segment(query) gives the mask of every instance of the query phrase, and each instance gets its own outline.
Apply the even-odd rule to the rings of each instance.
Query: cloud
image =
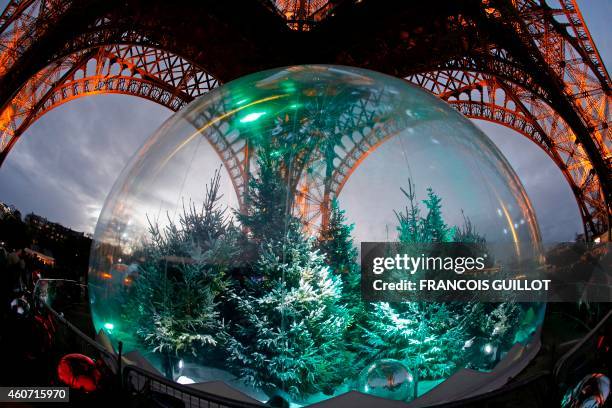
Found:
[[[92,232],[101,207],[116,178],[134,152],[171,113],[166,109],[140,99],[115,95],[103,95],[80,99],[62,106],[47,114],[33,125],[17,143],[0,170],[0,200],[14,204],[25,213],[32,211],[78,230]]]
[[[573,194],[563,175],[546,153],[533,142],[513,131],[498,125],[481,121],[474,122],[491,138],[508,160],[520,179],[534,207],[544,241],[553,241],[574,240],[576,233],[583,233],[582,224],[578,207]]]

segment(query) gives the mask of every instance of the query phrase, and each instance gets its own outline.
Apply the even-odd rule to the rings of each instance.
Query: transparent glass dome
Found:
[[[494,373],[508,352],[533,343],[544,314],[540,304],[510,304],[365,303],[361,301],[359,256],[360,242],[389,241],[459,241],[476,238],[484,242],[539,247],[539,231],[531,205],[515,173],[491,141],[473,124],[436,97],[400,79],[365,70],[338,66],[298,66],[256,73],[231,82],[203,96],[170,118],[138,151],[115,184],[105,204],[96,229],[89,276],[91,309],[96,330],[105,330],[113,342],[123,341],[125,352],[138,352],[165,376],[184,383],[221,381],[254,399],[276,405],[306,405],[354,391],[408,401],[421,396],[463,369]],[[411,220],[419,226],[416,231],[406,227]]]

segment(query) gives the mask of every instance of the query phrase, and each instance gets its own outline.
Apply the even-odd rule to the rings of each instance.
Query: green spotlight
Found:
[[[246,123],[253,122],[257,120],[262,116],[265,115],[266,112],[253,112],[251,113],[250,113],[241,118],[240,121],[242,123]]]

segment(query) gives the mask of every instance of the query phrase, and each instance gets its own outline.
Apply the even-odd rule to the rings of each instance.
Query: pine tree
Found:
[[[368,314],[368,321],[364,330],[366,342],[366,356],[380,358],[393,358],[404,362],[411,368],[415,381],[415,395],[419,380],[440,378],[451,373],[456,366],[458,361],[456,350],[462,346],[466,339],[466,325],[462,316],[456,308],[443,303],[404,302],[395,304],[383,303],[375,303]],[[428,211],[425,217],[421,217],[421,211],[416,196],[414,184],[409,180],[408,191],[401,189],[408,201],[405,212],[395,212],[398,222],[398,241],[403,244],[413,244],[449,241],[451,230],[443,221],[441,209],[441,200],[432,189],[428,189],[428,198],[423,201]]]
[[[514,341],[514,334],[523,313],[520,305],[514,302],[492,303],[478,303],[474,302],[466,305],[466,313],[474,317],[471,321],[470,330],[470,335],[481,338],[493,343],[508,347],[512,345]]]
[[[352,321],[346,331],[344,340],[348,352],[347,356],[348,362],[355,372],[360,372],[365,363],[359,356],[362,341],[363,327],[367,321],[366,306],[361,297],[361,273],[358,261],[358,253],[351,235],[354,225],[349,224],[345,216],[345,211],[340,209],[337,199],[333,199],[331,203],[329,222],[326,227],[321,230],[318,240],[318,248],[325,257],[326,263],[334,274],[340,277],[342,281],[342,304],[346,306]]]
[[[465,216],[462,210],[463,222],[463,226],[460,228],[455,228],[454,231],[453,242],[467,243],[474,244],[478,244],[486,247],[486,241],[485,237],[479,234],[476,229],[469,217]]]
[[[427,237],[425,235],[424,221],[420,216],[420,209],[416,198],[415,187],[411,180],[408,180],[408,192],[403,188],[399,188],[408,200],[408,204],[405,208],[405,213],[395,211],[395,214],[398,221],[398,225],[397,229],[399,242],[406,243],[416,243],[427,242]]]
[[[467,330],[469,325],[462,305],[430,302],[403,302],[394,304],[384,303],[374,304],[368,314],[367,323],[364,330],[367,347],[365,354],[366,358],[394,358],[404,362],[412,369],[415,380],[415,397],[418,381],[440,378],[450,374],[461,361],[461,355],[457,352],[469,338]],[[423,201],[427,211],[425,216],[421,216],[421,209],[417,200],[414,185],[409,179],[408,190],[402,190],[408,201],[404,211],[395,212],[398,223],[397,229],[399,242],[404,245],[403,251],[416,251],[421,254],[422,249],[413,248],[413,244],[445,242],[449,242],[455,234],[455,229],[449,228],[443,220],[441,198],[435,194],[430,187],[427,191],[427,199]]]
[[[504,349],[509,349],[514,342],[514,335],[523,315],[523,311],[519,303],[511,301],[499,303],[483,303],[472,301],[464,304],[464,314],[471,317],[467,329],[470,340],[478,339],[482,342],[493,345],[497,348]],[[463,214],[463,225],[459,228],[455,228],[453,242],[469,244],[469,253],[464,255],[471,256],[486,256],[489,263],[494,262],[488,251],[486,239],[477,230],[469,218]],[[472,363],[467,361],[466,366],[471,367]]]
[[[288,187],[284,174],[281,147],[275,145],[261,146],[257,159],[258,175],[250,179],[248,189],[245,197],[247,212],[237,214],[238,221],[248,232],[251,241],[258,243],[268,240],[282,242],[284,236],[292,226],[290,224],[294,221],[290,214],[291,205]]]
[[[423,202],[428,210],[427,215],[423,222],[424,235],[426,242],[436,243],[441,242],[450,242],[454,234],[454,230],[448,227],[446,223],[444,222],[441,209],[442,207],[441,203],[442,199],[434,193],[432,189],[428,187],[427,192],[427,198]]]
[[[129,300],[124,307],[124,318],[135,325],[134,329],[141,341],[151,348],[153,352],[171,355],[181,352],[199,356],[215,349],[223,336],[225,326],[218,310],[218,302],[229,284],[226,275],[228,266],[235,255],[238,232],[225,215],[226,210],[219,206],[220,175],[217,171],[206,191],[206,198],[200,211],[191,203],[185,208],[177,223],[169,218],[166,226],[162,228],[155,222],[149,223],[149,238],[141,249],[144,260],[140,265],[138,273],[131,284]]]
[[[457,350],[461,348],[466,340],[465,325],[465,318],[442,303],[410,302],[405,302],[393,305],[383,302],[373,304],[373,309],[370,313],[369,325],[365,332],[367,354],[378,359],[385,358],[392,358],[405,362],[412,371],[415,382],[414,397],[419,380],[436,379],[449,375],[457,365],[458,357]]]
[[[341,277],[346,295],[351,296],[360,290],[360,273],[357,261],[358,255],[351,234],[355,224],[348,224],[344,210],[341,210],[335,197],[331,202],[329,220],[327,225],[319,234],[317,246],[321,253],[325,255],[325,260],[333,272]]]
[[[269,246],[262,254],[256,268],[266,279],[266,291],[244,291],[234,296],[242,319],[236,322],[235,336],[228,340],[229,359],[239,377],[247,383],[262,389],[272,396],[278,391],[285,392],[295,398],[320,391],[328,392],[343,381],[343,372],[346,365],[346,354],[342,340],[346,328],[350,322],[346,308],[340,304],[342,287],[339,278],[335,277],[324,264],[322,256],[312,249],[312,241],[292,242],[286,245],[287,252],[284,262],[275,251],[274,245]]]
[[[290,204],[287,200],[287,188],[281,171],[287,164],[274,155],[276,149],[263,149],[258,152],[259,175],[251,181],[248,199],[250,208],[247,214],[238,217],[248,232],[248,238],[258,254],[252,266],[253,280],[234,291],[233,298],[237,311],[232,330],[227,339],[228,358],[234,373],[248,384],[259,387],[272,396],[276,393],[287,393],[295,398],[320,391],[329,392],[342,382],[347,359],[343,338],[350,319],[348,311],[342,304],[342,282],[325,264],[323,256],[314,247],[314,241],[303,234],[299,220],[290,214]]]

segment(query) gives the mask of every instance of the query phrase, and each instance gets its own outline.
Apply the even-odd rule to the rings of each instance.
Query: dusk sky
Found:
[[[24,213],[34,212],[79,231],[92,232],[105,199],[119,173],[136,150],[172,112],[147,100],[122,95],[99,95],[80,99],[66,104],[48,113],[34,124],[14,147],[0,171],[0,201],[15,205]],[[494,141],[511,164],[521,180],[535,208],[544,241],[572,240],[576,233],[582,232],[580,216],[572,193],[561,173],[545,153],[530,141],[517,133],[497,125],[477,121],[478,126]],[[612,14],[612,0],[581,0],[579,4],[605,63],[609,67],[612,54],[612,33],[609,18]],[[6,1],[0,0],[0,8],[4,8]]]

